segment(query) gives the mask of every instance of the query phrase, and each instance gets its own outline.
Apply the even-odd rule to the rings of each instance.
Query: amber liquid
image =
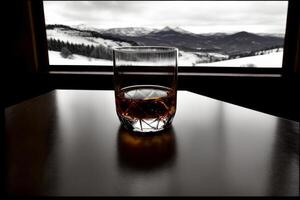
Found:
[[[126,128],[134,131],[141,132],[155,132],[160,131],[168,127],[171,123],[176,111],[176,91],[166,87],[153,85],[140,85],[138,86],[132,86],[123,88],[119,91],[116,91],[116,105],[117,113],[121,121]]]

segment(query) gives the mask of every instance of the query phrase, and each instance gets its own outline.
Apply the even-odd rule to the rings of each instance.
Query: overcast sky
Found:
[[[46,24],[55,24],[76,25],[83,24],[102,29],[124,27],[141,27],[162,28],[166,26],[176,27],[178,26],[189,31],[196,33],[227,32],[247,31],[257,33],[284,33],[287,13],[287,1],[245,1],[241,2],[237,1],[44,1],[44,7]]]

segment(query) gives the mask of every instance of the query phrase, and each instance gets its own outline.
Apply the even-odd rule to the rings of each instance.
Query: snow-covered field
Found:
[[[48,51],[49,59],[49,64],[52,65],[103,65],[112,66],[113,64],[113,62],[109,60],[92,58],[89,58],[81,55],[73,54],[72,58],[63,58],[58,51]],[[182,66],[191,66],[191,62],[193,62],[193,60],[188,60],[188,57],[181,57],[183,58],[178,61]],[[142,65],[147,65],[146,63],[142,63]]]
[[[240,58],[228,60],[220,61],[219,62],[205,63],[196,64],[196,66],[201,66],[220,67],[259,67],[274,68],[278,68],[282,67],[283,52],[282,51],[280,52],[274,52],[264,55],[251,56],[247,57]]]
[[[107,65],[107,66],[111,65],[112,67],[113,63],[113,62],[109,60],[99,59],[93,58],[89,58],[84,56],[73,54],[72,58],[63,58],[60,54],[60,52],[54,51],[48,51],[49,59],[49,64],[52,65]]]
[[[63,58],[58,51],[48,51],[49,59],[49,64],[52,65],[113,65],[113,62],[109,60],[93,58],[89,58],[85,56],[74,54],[73,54],[72,58]],[[181,52],[182,54],[183,55],[178,58],[178,65],[181,66],[192,66],[199,58],[194,54],[193,53]],[[141,64],[144,65],[148,65],[145,63]]]
[[[282,62],[283,52],[274,52],[269,54],[246,57],[228,60],[210,63],[204,63],[196,64],[196,67],[206,66],[215,67],[261,67],[274,68],[278,68],[282,66]],[[109,65],[107,66],[113,65],[113,61],[103,59],[89,58],[84,56],[73,54],[73,58],[63,58],[60,54],[60,52],[54,51],[48,51],[49,57],[49,64],[52,65]],[[197,58],[194,54],[183,54],[183,56],[179,57],[178,62],[178,66],[192,66],[192,62],[193,64]]]
[[[180,51],[181,56],[178,57],[178,65],[181,66],[192,66],[196,64],[196,63],[199,59],[199,58],[196,54],[188,52]]]

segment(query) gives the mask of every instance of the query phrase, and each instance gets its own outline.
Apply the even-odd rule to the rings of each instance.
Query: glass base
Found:
[[[119,118],[123,126],[128,130],[141,133],[153,133],[162,131],[166,129],[171,125],[174,115],[168,118],[161,118],[141,119],[131,120],[121,116],[119,116]]]

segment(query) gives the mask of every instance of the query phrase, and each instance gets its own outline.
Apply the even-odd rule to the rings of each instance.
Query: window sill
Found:
[[[221,72],[223,73],[195,72],[178,72],[178,76],[181,77],[254,77],[265,78],[263,77],[270,78],[281,78],[283,74],[275,73],[227,73]],[[101,71],[95,72],[97,71],[49,71],[48,74],[53,75],[84,75],[82,76],[88,75],[107,76],[113,76],[113,72]],[[149,73],[149,75],[154,75],[150,73]],[[159,74],[154,74],[157,75],[161,75]]]

